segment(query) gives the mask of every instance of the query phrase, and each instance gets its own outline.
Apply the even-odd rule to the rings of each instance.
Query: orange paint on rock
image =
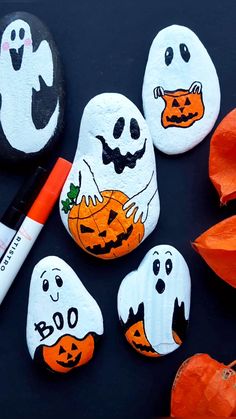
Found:
[[[172,388],[171,401],[171,417],[206,417],[210,416],[225,417],[234,416],[236,409],[236,372],[229,367],[233,364],[226,366],[216,361],[206,354],[196,354],[184,362],[178,371]]]
[[[126,331],[125,336],[127,340],[136,351],[143,355],[150,357],[159,357],[160,355],[156,352],[154,350],[150,344],[147,338],[145,333],[143,321],[138,321],[138,322],[134,324]]]
[[[236,215],[226,219],[212,227],[197,238],[192,244],[193,248],[197,251],[216,274],[225,281],[234,287],[236,287]]]
[[[227,202],[236,198],[236,122],[236,108],[223,119],[216,129],[211,139],[210,147],[209,168],[209,176],[219,195],[222,204],[226,204]]]
[[[129,198],[123,193],[119,191],[104,191],[100,194],[103,196],[103,203],[97,202],[95,207],[90,199],[88,207],[83,199],[79,205],[73,206],[69,214],[68,221],[69,229],[74,239],[79,246],[92,255],[104,259],[111,259],[119,257],[128,253],[137,247],[143,239],[144,233],[144,225],[140,220],[135,224],[132,217],[126,217],[126,213],[122,208]]]
[[[161,118],[162,124],[164,128],[173,127],[189,128],[195,121],[199,120],[203,117],[204,113],[204,106],[202,98],[202,93],[191,93],[187,90],[179,89],[180,90],[166,92],[162,98],[165,102],[165,108],[162,113]]]
[[[88,362],[93,357],[94,349],[94,337],[90,334],[83,339],[78,339],[73,336],[69,335],[65,335],[60,338],[53,346],[43,346],[43,358],[45,362],[53,371],[62,373],[66,373],[73,369],[82,365]]]

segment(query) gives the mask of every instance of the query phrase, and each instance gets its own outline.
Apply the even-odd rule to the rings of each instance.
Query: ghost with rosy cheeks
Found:
[[[57,101],[55,108],[47,125],[41,129],[36,128],[32,118],[32,99],[33,89],[38,92],[41,89],[40,84],[40,77],[48,87],[52,87],[53,83],[54,74],[52,52],[48,42],[44,39],[35,51],[33,47],[31,30],[29,24],[22,19],[16,19],[9,24],[3,32],[0,49],[0,92],[2,100],[0,120],[4,134],[11,147],[17,150],[27,153],[37,152],[42,149],[53,135],[57,126],[59,111],[59,102]]]

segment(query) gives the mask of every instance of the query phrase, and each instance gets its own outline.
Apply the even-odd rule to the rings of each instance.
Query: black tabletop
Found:
[[[227,207],[220,207],[218,197],[208,177],[209,135],[201,144],[186,154],[170,157],[155,151],[156,157],[161,208],[161,215],[155,231],[131,254],[113,261],[102,261],[85,254],[70,238],[60,220],[58,205],[54,210],[18,275],[12,287],[0,308],[0,418],[27,418],[76,417],[82,419],[118,419],[147,418],[170,415],[171,386],[178,368],[187,357],[199,352],[204,352],[227,364],[235,358],[235,321],[236,317],[235,290],[217,277],[191,247],[190,242],[212,225],[236,213],[235,202],[229,203]],[[235,28],[236,0],[219,1],[201,0],[194,2],[187,0],[176,1],[140,0],[84,0],[74,1],[52,0],[47,2],[35,1],[1,2],[0,15],[18,10],[30,12],[39,17],[50,29],[60,52],[63,64],[66,88],[66,108],[64,132],[59,143],[47,159],[42,160],[41,164],[52,166],[57,157],[61,156],[72,161],[75,153],[81,116],[85,105],[95,95],[104,92],[118,92],[124,94],[142,110],[141,94],[144,71],[151,42],[159,30],[174,23],[188,26],[197,34],[207,49],[216,67],[221,85],[222,101],[218,122],[236,105],[236,35]],[[76,271],[90,293],[95,297],[103,312],[105,333],[94,359],[86,366],[71,374],[60,376],[49,374],[35,367],[29,355],[26,344],[26,321],[29,285],[33,268],[40,259],[49,255],[55,255],[63,258]],[[169,244],[175,246],[184,256],[189,266],[192,280],[192,301],[188,336],[182,347],[173,353],[160,359],[150,359],[140,356],[126,343],[119,324],[117,312],[117,292],[121,281],[126,274],[137,267],[148,250],[156,244]],[[32,168],[4,168],[0,165],[0,217]]]

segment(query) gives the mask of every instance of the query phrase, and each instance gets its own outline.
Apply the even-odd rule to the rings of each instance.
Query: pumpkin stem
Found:
[[[235,360],[228,365],[229,368],[234,368],[232,367],[236,366],[236,360]]]

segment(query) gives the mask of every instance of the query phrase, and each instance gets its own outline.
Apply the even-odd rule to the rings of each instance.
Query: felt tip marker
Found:
[[[34,173],[26,183],[21,187],[19,191],[3,215],[0,222],[0,259],[5,252],[8,246],[11,242],[16,233],[16,232],[20,225],[24,216],[26,215],[38,194],[44,183],[46,178],[47,170],[39,166]]]
[[[60,194],[62,188],[71,168],[72,164],[66,160],[59,158],[52,170],[47,180],[26,216],[20,228],[13,239],[0,263],[0,303],[2,302],[10,287],[26,258],[32,247],[51,212]]]

